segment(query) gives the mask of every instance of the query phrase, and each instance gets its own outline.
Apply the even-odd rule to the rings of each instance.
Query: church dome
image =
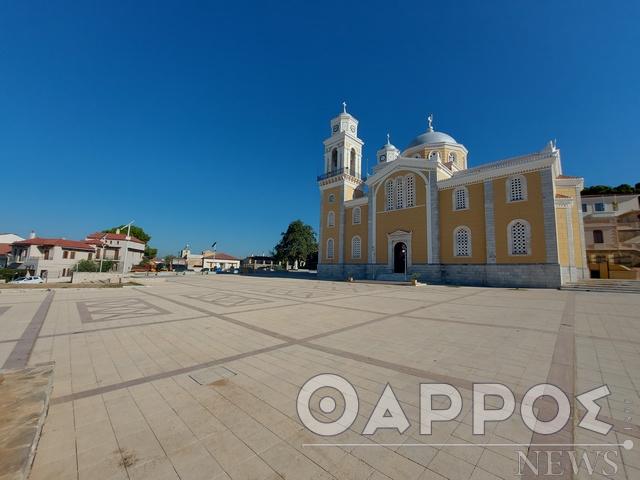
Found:
[[[436,132],[430,127],[427,132],[420,135],[413,139],[407,147],[407,150],[417,146],[425,144],[429,144],[445,142],[452,143],[458,143],[452,137],[447,134],[440,132]]]

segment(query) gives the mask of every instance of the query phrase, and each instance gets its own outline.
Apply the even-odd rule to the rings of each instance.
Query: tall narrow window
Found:
[[[352,258],[355,259],[360,259],[361,257],[361,238],[358,236],[354,236],[352,240]]]
[[[355,149],[351,149],[350,156],[350,170],[349,174],[353,176],[357,175],[356,174],[356,153]]]
[[[330,239],[327,240],[327,245],[326,258],[329,259],[334,259],[334,240],[330,238]]]
[[[526,255],[530,254],[531,250],[530,225],[525,220],[515,220],[509,224],[508,230],[509,240],[509,255]]]
[[[507,194],[508,202],[522,201],[527,200],[527,188],[526,179],[523,175],[518,175],[512,177],[508,179],[506,184],[507,188]]]
[[[413,174],[406,175],[406,177],[407,202],[406,206],[411,207],[415,206],[415,180]]]
[[[599,212],[604,212],[605,210],[605,204],[602,202],[598,203],[595,203],[594,206],[594,211]]]
[[[404,186],[403,177],[401,177],[396,179],[396,209],[400,209],[404,208]]]
[[[468,197],[468,189],[465,187],[457,187],[453,192],[453,200],[454,210],[464,210],[469,208]]]
[[[332,173],[336,173],[338,169],[338,154],[337,149],[333,149],[332,153],[331,166],[331,171]]]
[[[459,227],[454,230],[454,256],[459,257],[471,257],[471,234],[470,230],[466,227]]]
[[[450,152],[448,155],[448,161],[453,163],[454,164],[456,163],[457,157],[456,153],[454,152]]]
[[[353,209],[353,224],[360,224],[361,222],[361,210],[358,206]]]
[[[386,209],[387,211],[395,209],[394,208],[394,184],[392,179],[387,180],[387,181],[385,185],[386,201]]]
[[[335,223],[335,215],[333,211],[332,211],[328,213],[327,222],[327,227],[334,227]]]
[[[603,231],[601,230],[595,230],[593,231],[594,243],[596,243],[600,244],[604,243],[603,235]]]

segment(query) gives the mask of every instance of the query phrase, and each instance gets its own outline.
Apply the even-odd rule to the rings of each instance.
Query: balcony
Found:
[[[366,176],[364,174],[358,175],[356,171],[349,168],[341,168],[324,174],[317,177],[318,182],[334,177],[343,176],[341,175],[349,176],[358,180],[362,181],[366,180]]]

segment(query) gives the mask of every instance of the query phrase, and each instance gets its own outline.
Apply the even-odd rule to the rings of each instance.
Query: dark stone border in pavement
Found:
[[[26,366],[39,333],[46,317],[55,294],[51,290],[40,306],[20,338],[2,367],[2,369],[18,369]]]

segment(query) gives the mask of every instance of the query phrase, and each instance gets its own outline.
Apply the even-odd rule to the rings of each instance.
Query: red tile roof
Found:
[[[0,244],[0,255],[6,255],[10,253],[12,248],[11,244],[1,243]]]
[[[107,240],[119,240],[126,241],[126,234],[120,234],[110,233],[106,234],[103,232],[97,232],[87,236],[87,239],[96,239],[100,240],[106,235]],[[130,237],[130,241],[142,244],[144,245],[146,243],[131,235]]]
[[[14,242],[12,245],[31,245],[54,246],[58,246],[64,248],[93,251],[95,250],[93,246],[89,244],[85,241],[77,241],[62,239],[54,239],[36,238]]]
[[[231,260],[240,261],[241,259],[232,256],[221,252],[215,254],[215,260]],[[208,255],[204,257],[207,259],[214,259],[214,255]]]

